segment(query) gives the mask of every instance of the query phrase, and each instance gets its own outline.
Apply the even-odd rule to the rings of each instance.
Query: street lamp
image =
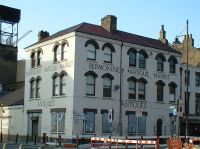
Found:
[[[1,121],[1,143],[2,141],[2,120],[4,111],[3,107],[5,106],[2,104],[0,104],[0,109]]]

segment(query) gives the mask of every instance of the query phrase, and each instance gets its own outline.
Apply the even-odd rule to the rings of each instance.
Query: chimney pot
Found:
[[[117,29],[117,17],[116,17],[113,15],[109,15],[105,16],[105,17],[101,19],[101,26],[108,31],[112,33],[114,33]]]
[[[49,36],[49,32],[41,30],[41,31],[38,32],[38,41],[40,41]]]

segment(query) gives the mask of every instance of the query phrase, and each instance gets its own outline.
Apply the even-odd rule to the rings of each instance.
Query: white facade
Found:
[[[122,102],[121,106],[122,110],[122,135],[155,135],[160,131],[160,135],[169,135],[171,127],[169,115],[169,107],[175,105],[180,95],[180,54],[159,49],[119,41],[103,37],[96,36],[78,32],[70,32],[70,33],[36,44],[26,48],[26,54],[25,99],[24,101],[26,114],[24,116],[27,122],[26,129],[30,135],[34,135],[36,129],[38,130],[37,134],[41,137],[44,132],[50,137],[57,137],[58,134],[61,134],[63,138],[71,137],[77,134],[102,135],[119,135],[120,98]],[[60,90],[57,96],[53,96],[53,78],[57,73],[59,80],[64,72],[66,73],[66,90],[65,95],[60,95]],[[108,111],[108,109],[113,109],[114,113],[112,123],[112,132],[103,132],[103,122],[102,117],[104,112]],[[54,62],[54,50],[56,45],[60,45],[59,50],[63,42],[68,45],[67,50],[67,56],[65,60]],[[94,95],[86,95],[86,80],[87,72],[92,72],[96,74],[95,83],[95,90]],[[103,76],[112,76],[111,97],[103,97]],[[99,47],[96,51],[96,55],[95,60],[88,60],[88,44],[85,43],[90,40],[95,41]],[[129,99],[128,79],[133,77],[137,80],[136,87],[136,99]],[[104,45],[112,45],[114,49],[112,53],[112,63],[108,63],[104,62]],[[133,119],[137,122],[132,122],[135,128],[129,127],[131,119],[128,121],[128,115],[131,114],[135,115],[136,110],[142,110],[144,117],[141,124],[139,118]],[[133,47],[137,52],[137,58],[136,67],[129,66],[129,57],[128,50]],[[139,87],[138,81],[145,80],[145,100],[138,100]],[[41,58],[41,66],[36,66],[32,69],[31,62],[32,58],[31,56],[35,51],[36,62],[37,64],[37,55],[38,51],[42,51]],[[142,49],[147,54],[146,63],[146,68],[139,68],[139,54]],[[157,62],[156,57],[161,53],[165,58],[164,67],[164,71],[157,71]],[[160,80],[163,84],[163,101],[157,101],[157,87],[156,83]],[[169,73],[169,63],[168,61],[171,56],[175,57],[177,61],[175,73]],[[41,80],[39,86],[40,97],[36,98],[36,85],[33,85],[35,89],[31,90],[31,79],[36,83],[37,79]],[[169,93],[169,84],[172,82],[177,85],[174,99]],[[87,119],[88,121],[81,120],[85,117],[84,112],[86,117],[90,114],[94,113],[94,119]],[[64,121],[64,125],[62,120],[58,123],[58,118],[63,117],[60,113],[64,113]],[[57,119],[52,117],[52,113],[57,113]],[[53,126],[57,126],[57,130],[52,132]],[[65,128],[58,128],[60,123]],[[34,92],[34,97],[32,97],[30,92]],[[86,123],[91,120],[91,125]],[[158,123],[160,123],[161,128],[158,128]],[[130,132],[128,128],[135,130]],[[57,125],[53,122],[57,120]],[[140,128],[140,124],[145,125]],[[60,53],[56,54],[60,57]]]

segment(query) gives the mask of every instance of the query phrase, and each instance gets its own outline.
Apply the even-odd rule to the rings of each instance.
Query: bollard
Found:
[[[37,136],[35,134],[34,141],[34,145],[36,145],[36,138]]]
[[[126,142],[126,147],[125,148],[127,149],[128,147]],[[125,139],[127,140],[128,136],[127,138],[127,135]]]
[[[156,147],[156,149],[159,149],[159,142],[160,144],[159,136],[157,136]]]
[[[28,133],[26,139],[26,144],[28,144],[28,140],[29,136]]]
[[[61,147],[61,135],[59,135],[58,141],[59,143],[59,147]]]
[[[77,134],[76,136],[76,147],[78,148],[79,143],[78,136]]]
[[[16,135],[15,144],[17,144],[18,140],[18,134]]]
[[[141,142],[140,140],[141,148],[142,149],[143,149],[143,144],[142,143],[143,137],[141,135]]]
[[[109,136],[110,141],[109,142],[109,147],[110,149],[112,144],[111,140],[111,136]]]
[[[24,149],[24,145],[22,144],[20,144],[19,147],[19,149]]]
[[[2,132],[1,130],[1,132],[1,143],[3,139]]]
[[[3,149],[8,149],[8,144],[6,143],[3,144]]]

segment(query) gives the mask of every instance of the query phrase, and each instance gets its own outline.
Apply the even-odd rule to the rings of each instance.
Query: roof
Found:
[[[134,44],[140,45],[153,48],[159,49],[171,52],[179,53],[180,55],[180,52],[170,46],[163,43],[160,40],[146,37],[141,36],[137,35],[122,31],[117,30],[116,32],[112,33],[111,33],[106,30],[101,26],[96,25],[87,23],[82,23],[64,30],[58,32],[32,45],[31,46],[47,41],[55,38],[66,34],[72,32],[79,32],[97,36],[103,37],[116,40]]]
[[[0,103],[4,105],[5,106],[11,106],[20,105],[24,105],[24,87],[21,88],[16,90],[0,98]]]

